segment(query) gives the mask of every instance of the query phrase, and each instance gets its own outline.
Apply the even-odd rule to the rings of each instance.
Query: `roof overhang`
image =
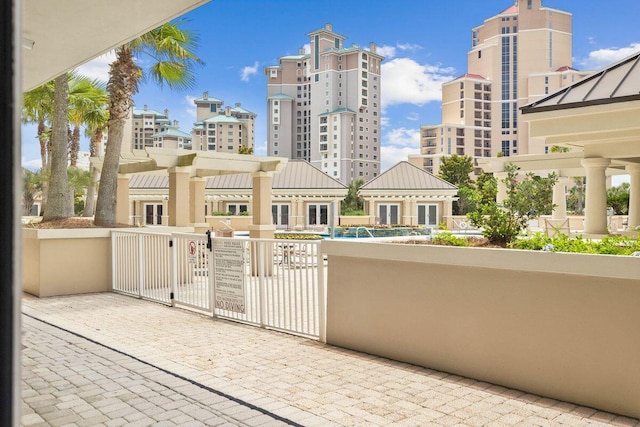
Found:
[[[211,0],[155,0],[151,2],[144,0],[65,0],[61,1],[45,0],[25,0],[23,18],[23,91],[29,91],[64,73],[133,39],[168,21],[186,13]]]
[[[119,169],[119,174],[129,174],[150,172],[179,167],[189,168],[191,177],[205,177],[229,174],[265,172],[276,173],[282,170],[289,159],[284,158],[200,151],[175,150],[160,148],[147,148],[143,150],[123,151],[120,158]],[[91,157],[91,164],[101,172],[105,157]]]
[[[498,173],[504,171],[504,166],[508,164],[512,164],[518,167],[521,172],[533,172],[537,175],[541,176],[545,176],[551,173],[555,173],[561,177],[566,177],[585,176],[585,171],[581,162],[585,157],[582,151],[566,152],[529,155],[523,155],[508,157],[478,158],[478,165],[485,173]],[[625,174],[624,167],[624,162],[614,160],[606,170],[607,176]]]

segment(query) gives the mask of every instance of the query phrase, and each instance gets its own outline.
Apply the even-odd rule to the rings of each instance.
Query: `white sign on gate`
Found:
[[[188,262],[191,264],[196,264],[197,262],[196,253],[197,255],[197,245],[196,241],[192,240],[191,240],[189,241],[188,242]]]
[[[245,285],[244,262],[244,250],[242,241],[228,240],[213,240],[214,273],[215,307],[219,309],[245,314]]]

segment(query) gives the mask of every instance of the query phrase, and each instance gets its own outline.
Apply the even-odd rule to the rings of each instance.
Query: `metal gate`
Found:
[[[112,232],[113,255],[113,291],[181,307],[218,317],[324,340],[325,332],[325,276],[326,263],[320,249],[320,241],[300,241],[273,239],[212,238],[206,235],[185,233]],[[222,249],[238,261],[232,272],[237,283],[241,283],[241,307],[225,304],[223,296],[229,262],[223,255]],[[237,301],[240,290],[238,285],[234,297]]]

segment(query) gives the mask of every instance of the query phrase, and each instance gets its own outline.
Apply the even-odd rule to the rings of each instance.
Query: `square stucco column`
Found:
[[[195,177],[191,178],[189,183],[190,199],[190,221],[194,224],[201,224],[205,223],[205,213],[204,209],[205,199],[205,194],[206,178]]]
[[[627,165],[626,170],[630,176],[630,190],[628,218],[628,229],[633,230],[638,226],[640,226],[640,164],[635,164],[633,165]]]
[[[272,186],[272,178],[271,173],[265,172],[254,172],[252,179],[253,186],[252,191],[253,196],[252,219],[252,223],[249,228],[251,238],[266,238],[270,239],[274,238],[275,227],[273,224],[271,208],[272,202],[271,196]]]
[[[558,181],[554,184],[553,191],[553,203],[555,206],[552,212],[552,219],[563,220],[567,218],[566,203],[566,190],[567,178],[558,178]]]
[[[585,222],[585,227],[584,231],[586,235],[604,235],[608,234],[607,221],[606,181],[605,171],[610,163],[610,159],[600,158],[590,158],[581,160],[586,172]]]
[[[169,226],[189,226],[189,202],[190,196],[189,186],[190,168],[176,167],[168,168],[169,178],[169,199],[168,204]]]
[[[121,224],[130,224],[130,211],[129,188],[129,177],[125,175],[118,175],[117,181],[116,204],[116,223]]]

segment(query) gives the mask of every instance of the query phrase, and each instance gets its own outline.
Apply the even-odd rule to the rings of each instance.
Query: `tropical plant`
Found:
[[[615,255],[631,255],[636,252],[640,251],[640,240],[630,238],[625,236],[607,236],[600,240],[583,239],[581,236],[572,237],[562,234],[550,237],[541,233],[538,233],[526,239],[517,239],[508,246],[516,249],[537,250],[542,250],[552,252],[585,253]]]
[[[607,190],[607,206],[612,207],[616,215],[624,215],[628,214],[629,207],[630,191],[630,183],[625,182],[620,185],[612,187]]]
[[[73,128],[71,132],[71,140],[69,146],[69,164],[73,167],[77,166],[77,161],[80,144],[80,125],[88,125],[98,120],[103,119],[109,99],[105,89],[105,84],[97,80],[91,80],[83,76],[74,73],[70,75],[69,84],[69,109],[68,113],[69,121]]]
[[[69,190],[69,209],[76,215],[81,215],[84,205],[83,197],[85,190],[91,183],[91,172],[73,167],[69,167],[67,171]]]
[[[248,147],[244,145],[240,145],[238,150],[238,154],[251,155],[254,153],[254,147]]]
[[[454,154],[443,158],[438,175],[438,177],[458,187],[458,200],[453,202],[453,215],[463,215],[475,209],[475,186],[471,176],[473,169],[473,161],[470,156]]]
[[[37,137],[40,144],[41,168],[46,170],[48,163],[48,144],[50,136],[50,124],[53,111],[54,85],[53,80],[26,93],[25,92],[23,97],[22,120],[23,123],[33,123],[37,124]]]
[[[359,189],[366,183],[363,179],[358,179],[351,182],[349,186],[347,196],[343,200],[341,204],[341,215],[360,215],[356,212],[364,212],[364,200],[358,194]]]
[[[526,174],[523,178],[519,178],[517,166],[509,164],[504,167],[507,175],[503,181],[507,187],[507,197],[504,201],[503,206],[499,206],[495,201],[483,202],[477,210],[467,215],[473,225],[482,228],[483,234],[491,243],[504,246],[515,240],[531,219],[536,218],[541,215],[550,214],[553,209],[552,196],[553,186],[558,179],[554,173],[545,178],[538,177],[531,173]]]
[[[201,60],[193,53],[197,40],[191,32],[181,29],[180,20],[163,25],[116,49],[116,59],[110,66],[110,76],[107,88],[110,99],[109,107],[108,138],[96,205],[95,220],[96,225],[111,225],[115,223],[115,217],[117,178],[121,149],[124,136],[124,126],[133,105],[133,95],[138,92],[138,85],[143,74],[162,86],[166,84],[171,89],[184,89],[191,88],[194,82],[193,67]],[[145,55],[152,59],[152,64],[145,72],[134,62],[134,58]]]
[[[107,127],[108,113],[107,109],[99,109],[91,112],[86,119],[86,133],[90,139],[89,149],[91,158],[99,156],[99,147]],[[83,216],[90,217],[94,215],[95,199],[96,186],[99,178],[99,171],[92,165],[90,165],[91,181],[87,191],[83,212]]]
[[[23,181],[22,204],[22,215],[26,216],[31,215],[31,211],[37,197],[42,195],[43,176],[39,170],[34,172],[27,169],[23,169]]]

